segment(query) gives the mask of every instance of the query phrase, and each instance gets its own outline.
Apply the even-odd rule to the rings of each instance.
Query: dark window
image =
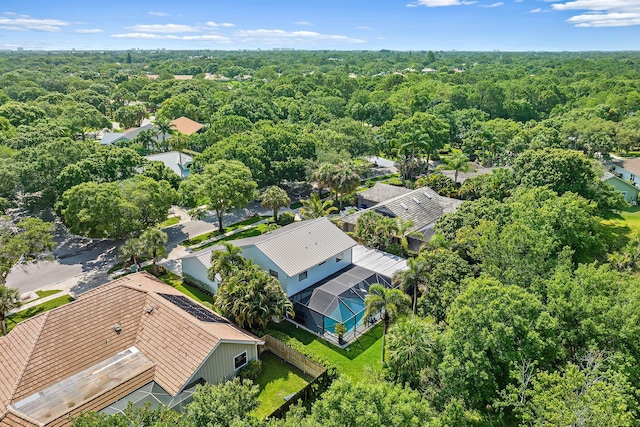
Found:
[[[247,353],[246,351],[234,357],[234,365],[236,370],[239,369],[247,364]]]
[[[269,273],[270,275],[276,278],[278,278],[279,277],[278,272],[271,269],[270,268]]]
[[[339,262],[343,260],[343,253],[339,253],[341,254],[336,255],[336,262]]]
[[[327,262],[325,261],[322,262],[318,264],[319,266],[324,264]]]
[[[308,276],[308,272],[306,271],[305,271],[299,274],[299,281],[301,281],[305,280]]]

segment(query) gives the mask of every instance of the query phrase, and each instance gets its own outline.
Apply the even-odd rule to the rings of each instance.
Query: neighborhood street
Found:
[[[21,294],[38,290],[59,289],[77,295],[109,281],[107,272],[118,260],[118,248],[122,241],[92,239],[69,235],[64,227],[58,222],[55,239],[58,245],[53,252],[53,259],[34,263],[16,265],[7,278],[7,286],[19,289]],[[179,243],[189,238],[213,231],[217,228],[217,218],[215,214],[207,216],[204,220],[192,220],[185,209],[173,206],[172,213],[182,219],[179,223],[163,229],[168,235],[166,264],[173,271],[179,270],[179,264],[175,261],[188,253]],[[251,202],[247,208],[234,210],[224,216],[224,224],[232,224],[257,214],[266,215],[272,213],[257,202]],[[283,208],[281,212],[290,210]]]

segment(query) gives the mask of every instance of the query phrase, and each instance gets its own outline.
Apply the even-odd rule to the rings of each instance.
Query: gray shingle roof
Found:
[[[322,262],[355,246],[356,242],[343,232],[326,218],[296,222],[269,233],[254,237],[232,241],[233,245],[244,249],[249,246],[255,246],[278,266],[290,277],[294,276]],[[206,266],[210,267],[210,256],[213,251],[222,248],[219,246],[188,256],[197,258]]]
[[[374,202],[379,203],[404,194],[411,192],[411,190],[406,188],[382,183],[376,183],[373,187],[362,191],[358,193],[358,196],[363,199],[370,200]]]
[[[413,227],[410,231],[416,231],[424,233],[428,229],[444,214],[455,211],[462,201],[441,196],[428,187],[423,187],[405,194],[380,203],[372,207],[341,218],[344,223],[355,224],[358,218],[365,212],[371,210],[392,217],[399,217],[405,220],[409,220],[413,221]]]

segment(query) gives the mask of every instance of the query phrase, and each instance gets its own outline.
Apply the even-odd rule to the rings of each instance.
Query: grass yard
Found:
[[[167,284],[173,287],[196,301],[213,303],[213,298],[209,295],[196,288],[184,283],[181,277],[172,272],[167,270],[164,274],[158,276],[158,279]],[[152,265],[142,268],[151,274],[152,269]]]
[[[640,206],[632,206],[623,209],[617,213],[608,215],[602,222],[602,223],[605,228],[605,236],[609,247],[615,250],[620,248],[626,244],[631,236],[635,233],[640,234]]]
[[[366,367],[371,367],[378,371],[382,366],[381,360],[382,348],[382,336],[383,328],[381,324],[373,328],[343,351],[301,328],[297,328],[289,322],[285,321],[273,326],[274,328],[283,332],[295,338],[316,353],[334,362],[339,368],[341,372],[355,382],[358,382],[367,376],[364,375]]]
[[[18,312],[11,315],[6,318],[7,332],[14,328],[18,323],[36,315],[42,313],[70,302],[75,299],[69,295],[64,295],[33,307]]]
[[[266,216],[255,216],[228,226],[224,228],[224,233],[228,232],[250,225],[254,224],[263,220],[271,217],[268,215]],[[223,234],[216,230],[211,232],[200,235],[184,241],[181,245],[188,246],[192,246],[203,242],[207,240],[217,236]]]
[[[202,250],[211,246],[218,245],[225,241],[231,241],[245,238],[258,236],[268,231],[268,224],[260,224],[257,226],[237,233],[206,244],[193,249],[193,253]]]
[[[38,299],[43,298],[62,292],[61,290],[40,290],[36,291],[36,293],[38,295]]]
[[[284,397],[290,394],[295,393],[303,389],[312,379],[310,376],[306,375],[296,368],[269,352],[265,352],[261,357],[262,363],[262,372],[255,382],[260,388],[260,392],[258,398],[261,405],[252,413],[256,418],[261,419],[265,418],[284,403]]]
[[[164,228],[169,227],[176,224],[180,222],[180,218],[175,216],[169,218],[158,225],[157,228],[161,229]]]

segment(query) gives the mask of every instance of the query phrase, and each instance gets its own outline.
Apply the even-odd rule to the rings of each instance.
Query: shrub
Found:
[[[284,212],[279,215],[277,222],[278,225],[283,226],[293,223],[295,220],[295,214],[291,212]]]
[[[426,177],[421,178],[416,181],[415,186],[417,188],[428,186],[439,194],[446,197],[453,197],[456,193],[456,185],[454,181],[450,178],[440,173],[433,173]]]
[[[238,375],[243,381],[248,380],[255,381],[262,372],[262,360],[251,360],[248,364],[239,371]]]
[[[394,178],[390,178],[386,183],[390,185],[399,186],[401,187],[404,186],[404,183],[401,178],[397,177],[392,177]]]

